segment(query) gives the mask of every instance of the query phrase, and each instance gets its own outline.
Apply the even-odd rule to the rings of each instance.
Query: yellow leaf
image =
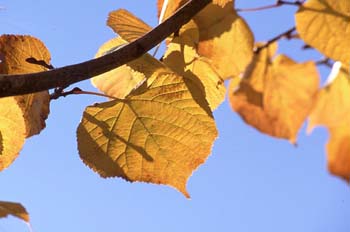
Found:
[[[224,80],[236,76],[242,72],[250,62],[252,58],[254,41],[253,34],[245,21],[236,12],[233,7],[235,1],[229,0],[217,0],[210,4],[197,14],[194,19],[199,29],[199,42],[197,51],[199,55],[210,59],[216,71]],[[172,15],[174,11],[187,2],[188,1],[173,0],[168,3],[165,15],[166,18]],[[161,0],[158,3],[158,13],[162,9],[163,1]]]
[[[146,79],[143,73],[137,72],[133,70],[129,67],[126,64],[117,68],[92,78],[91,81],[94,86],[107,95],[117,98],[124,98],[135,88]],[[95,57],[99,57],[103,55],[110,50],[119,46],[127,42],[119,37],[110,40],[101,46],[98,52]]]
[[[1,144],[0,155],[0,172],[6,168],[14,161],[22,147],[24,143],[26,134],[26,129],[25,120],[22,111],[14,97],[7,97],[5,98],[0,98],[0,140]]]
[[[224,8],[213,4],[209,5],[205,8],[197,15],[193,18],[198,26],[200,34],[200,41],[198,45],[198,54],[212,60],[212,63],[220,76],[224,79],[236,76],[243,72],[252,59],[254,40],[253,35],[249,27],[242,17],[240,17],[233,8],[233,3],[232,2],[227,3]]]
[[[316,94],[319,84],[319,80],[317,70],[313,62],[308,62],[300,64],[281,54],[271,61],[272,54],[265,48],[256,56],[244,75],[239,87],[236,91],[230,90],[229,95],[232,108],[249,124],[262,132],[276,137],[289,139],[291,143],[295,143],[298,131],[309,112],[312,106],[314,95]]]
[[[39,40],[33,37],[29,36],[4,35],[0,37],[0,54],[2,55],[3,59],[0,65],[0,73],[5,74],[23,74],[43,71],[48,70],[43,66],[27,62],[27,58],[33,58],[38,61],[42,61],[47,64],[50,64],[50,56],[49,52],[43,43]],[[43,91],[38,93],[19,96],[14,97],[21,109],[22,109],[26,124],[26,137],[29,137],[39,133],[43,129],[45,128],[45,121],[49,113],[49,103],[50,99],[48,91]]]
[[[86,164],[103,177],[121,177],[129,181],[140,181],[173,186],[189,198],[186,188],[187,180],[194,170],[205,161],[210,153],[213,142],[217,136],[215,123],[207,103],[200,89],[191,80],[178,76],[160,62],[147,54],[127,65],[138,72],[143,72],[147,78],[146,82],[124,100],[116,100],[87,107],[84,113],[82,121],[77,130],[79,152],[82,159]]]
[[[336,69],[335,78],[329,84],[319,91],[314,107],[309,117],[309,130],[318,125],[322,125],[328,128],[330,135],[329,141],[327,145],[328,163],[329,171],[333,174],[341,177],[349,181],[350,179],[350,121],[349,117],[350,111],[350,75],[349,68],[344,65],[344,66],[337,68],[335,64],[333,71]]]
[[[308,44],[315,48],[328,57],[346,63],[350,62],[350,0],[310,0],[303,4],[296,14],[296,28],[302,39]]]
[[[206,98],[212,110],[216,109],[224,100],[226,91],[223,81],[216,71],[212,66],[211,61],[205,58],[201,58],[196,51],[196,40],[198,37],[198,30],[194,22],[192,21],[185,25],[180,31],[179,36],[173,38],[172,42],[168,44],[167,50],[164,56],[163,62],[174,71],[181,75],[194,80],[198,79],[203,84]]]
[[[49,95],[47,90],[39,93],[5,98],[0,98],[0,140],[1,144],[0,148],[0,170],[7,168],[16,158],[24,143],[25,138],[39,133],[45,126],[45,120],[49,113]],[[0,52],[2,59],[0,66],[0,73],[9,74],[21,74],[46,70],[46,68],[40,65],[27,62],[29,58],[49,64],[50,60],[50,54],[40,40],[32,37],[28,36],[4,35],[0,37]]]
[[[17,203],[0,201],[0,218],[2,218],[6,217],[10,215],[18,218],[21,219],[26,222],[29,222],[29,215],[26,210],[21,204]]]
[[[129,42],[131,42],[141,37],[152,29],[151,27],[138,18],[128,11],[124,9],[120,9],[110,13],[108,18],[107,25],[109,26],[125,40]]]

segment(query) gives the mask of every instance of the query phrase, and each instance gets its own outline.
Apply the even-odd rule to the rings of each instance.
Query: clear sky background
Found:
[[[316,129],[310,137],[305,134],[305,127],[300,131],[297,148],[287,142],[261,134],[246,124],[231,110],[226,100],[214,113],[220,135],[207,162],[198,169],[189,180],[187,187],[193,199],[189,200],[171,187],[139,183],[129,183],[121,179],[102,179],[83,164],[78,155],[76,143],[76,129],[85,106],[105,99],[91,96],[72,96],[52,102],[47,127],[41,134],[28,140],[18,159],[6,170],[0,173],[1,194],[0,200],[22,202],[30,213],[34,232],[103,231],[115,231],[138,232],[144,231],[175,232],[185,231],[192,232],[232,231],[243,232],[259,231],[266,232],[346,232],[350,231],[350,189],[346,183],[328,173],[324,148],[328,135],[324,128]],[[58,67],[87,60],[93,57],[100,45],[115,35],[105,24],[109,11],[124,7],[151,25],[156,25],[156,1],[87,0],[0,0],[0,19],[0,33],[29,34],[40,38],[51,52],[53,65]],[[266,40],[293,26],[295,6],[285,6],[277,9],[242,14],[254,31],[256,40]],[[322,58],[319,53],[301,51],[302,42],[296,41],[282,41],[279,50],[300,61]],[[25,224],[16,219],[0,219],[0,232],[29,231]],[[237,7],[242,8],[272,4],[275,0],[236,0]],[[93,90],[88,80],[75,85],[87,90]],[[320,68],[323,81],[330,70],[326,68]]]

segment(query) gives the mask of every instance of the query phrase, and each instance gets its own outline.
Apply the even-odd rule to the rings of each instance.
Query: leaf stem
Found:
[[[50,95],[50,100],[55,100],[61,97],[65,97],[69,95],[78,95],[82,94],[100,96],[122,101],[124,100],[108,95],[101,93],[94,92],[90,91],[84,91],[77,87],[76,87],[71,90],[67,91],[65,91],[61,88],[56,88],[54,92],[51,94]]]
[[[253,12],[263,10],[275,8],[285,5],[291,5],[298,6],[302,5],[305,1],[306,0],[297,0],[292,2],[283,0],[277,0],[275,4],[268,5],[259,7],[251,8],[240,9],[236,9],[237,12]]]

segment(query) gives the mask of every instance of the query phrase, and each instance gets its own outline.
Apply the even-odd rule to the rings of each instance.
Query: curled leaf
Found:
[[[21,204],[17,203],[10,202],[0,201],[0,218],[2,218],[6,217],[10,215],[18,218],[26,222],[29,222],[29,215],[26,210]]]

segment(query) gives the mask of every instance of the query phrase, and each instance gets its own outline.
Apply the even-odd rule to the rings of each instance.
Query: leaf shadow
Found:
[[[98,127],[102,129],[102,132],[105,137],[109,139],[117,140],[122,143],[136,151],[139,154],[146,160],[150,162],[153,162],[154,160],[150,154],[142,147],[134,144],[126,140],[126,139],[111,131],[107,123],[102,121],[97,120],[96,118],[85,112],[84,115],[84,116],[90,123],[94,124]],[[108,155],[105,156],[109,157]]]

